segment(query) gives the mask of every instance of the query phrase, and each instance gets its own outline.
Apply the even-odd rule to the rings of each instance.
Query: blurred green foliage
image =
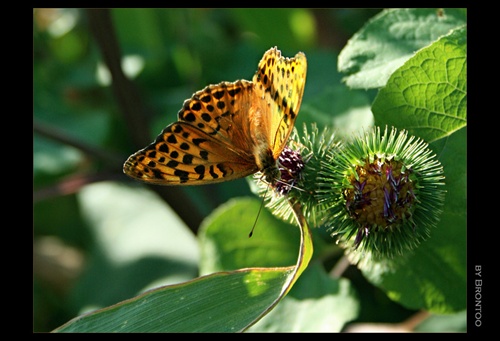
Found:
[[[135,144],[127,121],[110,85],[111,80],[89,23],[89,12],[100,10],[56,9],[35,9],[33,13],[33,63],[34,139],[33,143],[34,235],[33,331],[50,331],[89,309],[111,305],[154,286],[183,281],[197,276],[199,258],[195,239],[199,225],[182,222],[185,213],[179,213],[181,219],[165,205],[160,209],[168,211],[168,234],[155,231],[150,222],[143,235],[122,233],[120,219],[111,221],[108,215],[94,216],[95,212],[113,212],[117,199],[104,200],[109,189],[97,187],[93,182],[110,181],[126,184],[153,195],[151,189],[131,182],[120,170],[127,156],[144,146]],[[251,78],[264,51],[276,45],[286,57],[303,50],[308,58],[308,78],[301,112],[295,126],[300,127],[304,121],[351,130],[353,118],[367,125],[372,122],[366,116],[376,91],[350,90],[341,84],[341,76],[337,71],[337,56],[349,38],[380,10],[370,9],[112,9],[112,23],[118,40],[124,72],[137,87],[146,109],[150,142],[168,124],[174,121],[183,101],[208,84]],[[392,301],[379,289],[369,284],[358,269],[350,268],[343,276],[349,278],[360,295],[360,312],[356,322],[399,322],[415,312]],[[205,217],[230,198],[252,195],[245,179],[229,183],[176,189],[187,197],[192,216]],[[139,245],[131,254],[110,255],[114,245],[126,242],[129,248]],[[185,249],[178,258],[174,252],[151,252],[151,244],[156,242],[168,249],[178,247]],[[130,219],[139,218],[140,201],[130,205]],[[115,234],[105,235],[104,228],[116,226]],[[335,265],[338,256],[325,261],[326,267]],[[246,235],[250,227],[235,225]],[[151,213],[143,211],[145,222]]]

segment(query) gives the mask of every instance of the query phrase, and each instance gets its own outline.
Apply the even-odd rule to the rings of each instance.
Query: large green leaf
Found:
[[[284,286],[282,294],[277,300],[281,299],[288,292],[307,266],[313,254],[312,236],[307,222],[302,214],[300,203],[290,204],[299,229],[294,225],[287,224],[271,215],[269,211],[265,210],[260,211],[264,202],[255,199],[245,198],[236,198],[223,205],[204,221],[200,230],[201,255],[200,272],[205,273],[213,271],[224,271],[238,268],[256,266],[284,266],[296,263],[295,270],[290,276],[289,283]],[[254,223],[256,229],[251,237],[247,234],[235,228],[235,225],[254,227]]]
[[[258,214],[262,202],[254,198],[237,198],[229,201],[221,206],[205,219],[199,231],[199,237],[201,250],[200,265],[200,274],[206,274],[218,271],[226,271],[249,267],[286,266],[292,265],[296,262],[300,239],[299,229],[295,226],[283,222],[272,216],[268,210],[264,209]],[[249,239],[249,234],[254,224],[256,224],[253,235]]]
[[[221,332],[242,331],[246,329],[271,310],[289,291],[297,279],[307,266],[312,256],[312,243],[310,231],[300,212],[300,207],[296,204],[293,208],[300,226],[299,240],[296,240],[300,248],[295,248],[295,266],[264,268],[249,268],[227,272],[220,272],[195,279],[184,283],[165,286],[151,290],[131,299],[123,301],[112,306],[77,317],[54,331],[61,332]],[[97,208],[102,207],[98,200],[87,205],[98,210],[96,221],[103,225],[109,225],[112,232],[121,225],[123,219],[142,223],[149,218],[147,213],[142,217],[134,217],[132,213],[126,214],[127,199],[124,195],[116,206],[126,209],[121,212],[123,216],[115,216],[110,220],[106,212],[110,209],[105,207],[101,213]],[[104,197],[109,193],[104,190]],[[92,208],[88,213],[92,216]],[[233,219],[232,226],[236,225]]]
[[[439,39],[428,47],[421,50],[392,75],[385,88],[381,89],[372,107],[376,124],[393,126],[406,129],[411,133],[431,142],[449,135],[462,128],[466,125],[467,104],[467,52],[466,27],[464,26]]]
[[[110,260],[122,264],[144,255],[160,255],[180,259],[196,264],[199,256],[195,237],[173,211],[154,193],[141,186],[128,186],[123,184],[111,182],[102,182],[86,186],[79,192],[78,196],[82,211],[93,231],[98,243],[104,250]]]
[[[186,283],[158,288],[147,292],[134,298],[84,316],[79,317],[70,321],[56,330],[58,332],[230,332],[241,331],[273,303],[281,291],[283,282],[292,271],[294,267],[277,269],[246,269],[238,271],[208,275]]]
[[[194,278],[198,271],[199,251],[196,238],[175,213],[158,195],[142,186],[129,186],[114,182],[103,182],[85,186],[77,195],[81,213],[94,240],[94,247],[89,251],[87,267],[72,293],[72,303],[80,312],[88,307],[101,308],[132,297],[145,290],[161,285],[177,283]]]
[[[356,88],[377,88],[385,85],[390,75],[418,50],[428,45],[441,36],[447,34],[450,30],[466,23],[466,11],[462,9],[393,9],[383,11],[372,19],[359,31],[349,41],[339,55],[338,68],[340,72],[347,74],[344,80],[349,87]]]

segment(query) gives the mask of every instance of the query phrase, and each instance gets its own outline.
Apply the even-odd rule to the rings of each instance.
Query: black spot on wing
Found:
[[[180,183],[184,183],[188,181],[189,179],[189,173],[185,171],[176,169],[174,172],[174,175],[179,177]]]

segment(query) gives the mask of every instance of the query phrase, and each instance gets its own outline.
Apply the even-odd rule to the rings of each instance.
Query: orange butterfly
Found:
[[[301,51],[293,58],[284,58],[275,46],[265,53],[251,82],[244,80],[209,85],[186,100],[178,114],[178,121],[167,126],[152,144],[130,156],[126,161],[123,168],[125,173],[132,178],[160,185],[197,185],[227,181],[241,178],[260,171],[268,183],[273,184],[280,179],[280,173],[277,163],[291,133],[301,104],[306,79],[307,59]]]

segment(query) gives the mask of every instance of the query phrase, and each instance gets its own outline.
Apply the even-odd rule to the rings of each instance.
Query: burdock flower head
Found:
[[[323,163],[317,200],[329,208],[325,216],[325,223],[342,244],[348,249],[348,253],[355,262],[365,258],[376,260],[384,260],[407,254],[429,236],[430,228],[437,224],[444,200],[443,177],[443,168],[425,142],[412,136],[408,136],[406,131],[398,132],[395,128],[390,131],[386,128],[382,136],[379,127],[357,137],[338,151],[328,154]]]
[[[314,124],[309,132],[305,124],[301,139],[295,129],[290,137],[289,147],[285,147],[277,161],[280,172],[280,179],[276,180],[274,184],[268,184],[262,181],[262,175],[257,173],[254,177],[256,186],[253,191],[264,197],[268,207],[277,216],[292,223],[296,223],[289,202],[300,202],[303,213],[311,226],[320,227],[323,214],[327,211],[326,205],[321,205],[316,196],[318,174],[321,170],[321,160],[325,158],[328,152],[336,152],[341,144],[334,141],[334,136],[325,129],[320,133]]]
[[[317,227],[326,227],[344,248],[352,261],[360,266],[374,261],[390,267],[395,259],[402,259],[429,236],[430,229],[437,224],[444,200],[444,179],[442,166],[424,141],[394,128],[390,131],[386,128],[382,134],[379,128],[374,128],[348,142],[339,142],[325,129],[321,134],[314,125],[309,132],[305,126],[302,138],[294,131],[289,148],[285,148],[278,161],[281,179],[271,186],[259,180],[262,176],[256,175],[258,193],[266,198],[267,205],[275,215],[289,221],[294,221],[289,202],[299,202],[310,226]]]

